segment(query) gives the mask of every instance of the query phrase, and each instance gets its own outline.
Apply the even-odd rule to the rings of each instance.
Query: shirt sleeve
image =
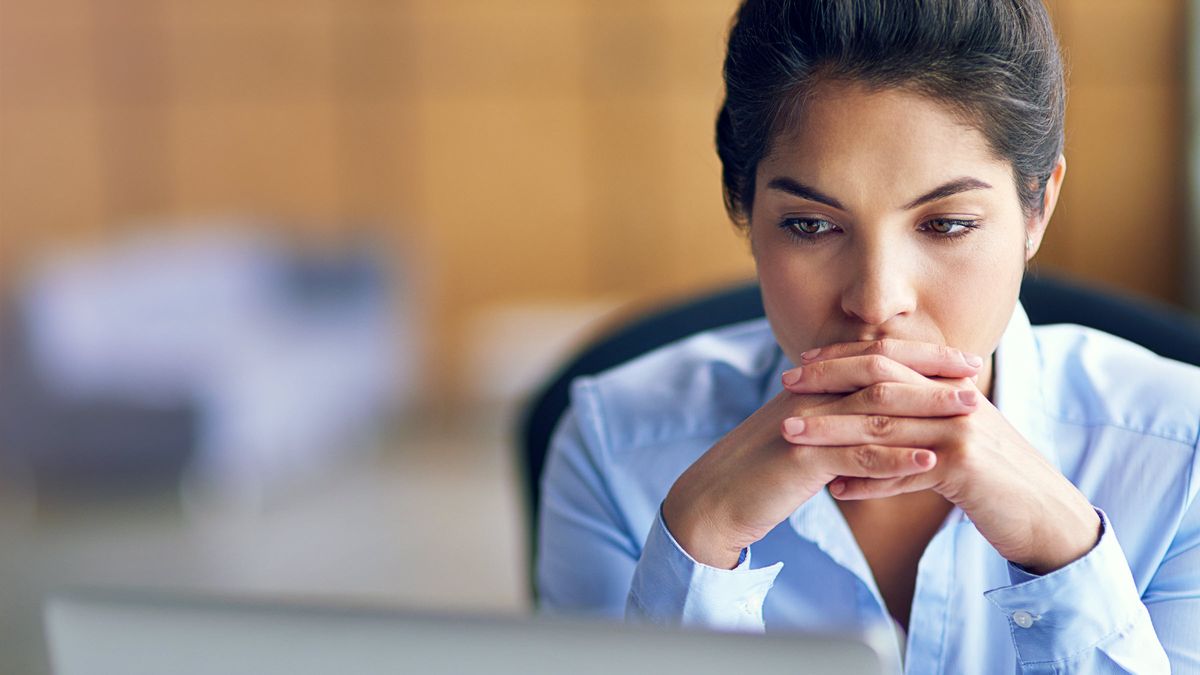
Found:
[[[1009,574],[1012,585],[988,591],[985,595],[1007,618],[1017,661],[1022,673],[1170,673],[1171,666],[1150,613],[1139,594],[1127,561],[1106,514],[1097,508],[1101,521],[1102,533],[1096,546],[1081,558],[1054,572],[1039,577],[1010,563]]]
[[[586,437],[574,408],[567,411],[553,435],[542,478],[536,568],[539,611],[546,613],[585,614],[620,619],[624,614],[624,605],[638,557],[638,543],[628,535],[622,515],[603,479],[603,457]]]
[[[536,571],[539,611],[546,614],[573,613],[669,625],[691,625],[745,631],[763,631],[762,604],[783,563],[761,569],[752,569],[748,549],[735,570],[721,570],[698,563],[681,548],[667,530],[659,512],[643,545],[631,537],[625,516],[607,486],[602,440],[574,410],[568,410],[552,439],[543,476]]]
[[[1195,450],[1189,492],[1189,506],[1185,512],[1171,544],[1142,597],[1147,608],[1159,639],[1168,656],[1173,673],[1177,675],[1200,675],[1200,497],[1200,446]]]
[[[783,565],[778,563],[759,569],[751,569],[750,549],[743,549],[738,565],[732,570],[719,569],[697,562],[678,544],[665,525],[660,510],[650,531],[634,573],[626,607],[627,620],[671,625],[700,626],[714,629],[754,632],[764,632],[763,606],[766,596]]]

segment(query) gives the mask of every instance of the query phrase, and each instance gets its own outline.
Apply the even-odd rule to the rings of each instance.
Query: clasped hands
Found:
[[[680,545],[699,562],[732,569],[742,548],[757,541],[822,488],[841,500],[878,498],[930,489],[960,508],[1001,556],[1037,574],[1049,573],[1085,555],[1098,541],[1100,520],[1088,500],[1013,427],[975,385],[984,359],[941,345],[884,338],[878,341],[833,344],[803,353],[799,366],[783,374],[784,390],[717,443],[679,477],[663,504],[664,520]]]

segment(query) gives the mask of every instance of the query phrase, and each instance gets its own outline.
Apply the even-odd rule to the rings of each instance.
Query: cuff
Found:
[[[752,569],[750,549],[744,549],[738,566],[731,570],[718,569],[695,561],[676,541],[665,526],[660,508],[634,573],[627,604],[626,619],[671,625],[698,626],[730,630],[762,632],[764,628],[762,610],[766,596],[783,565],[779,563],[764,568]]]
[[[1008,621],[1017,659],[1022,665],[1063,660],[1093,648],[1129,628],[1145,611],[1125,557],[1104,511],[1096,509],[1101,521],[1101,535],[1095,547],[1081,558],[1046,575],[1038,576],[1009,563],[1009,575],[1012,585],[988,591],[984,595],[1004,613]]]

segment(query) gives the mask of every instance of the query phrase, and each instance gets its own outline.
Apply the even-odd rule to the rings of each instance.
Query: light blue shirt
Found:
[[[1103,532],[1095,548],[1079,560],[1045,576],[1031,575],[1001,558],[957,507],[950,513],[920,558],[906,644],[895,643],[908,673],[1028,672],[1033,673],[1200,673],[1200,458],[1200,368],[1168,360],[1108,334],[1072,325],[1032,327],[1019,305],[995,353],[993,401],[1008,420],[1091,501],[1101,515]],[[694,336],[572,385],[572,403],[553,439],[543,478],[537,579],[543,611],[584,613],[656,623],[751,631],[879,629],[893,624],[869,567],[841,512],[826,491],[819,492],[747,551],[737,569],[721,570],[695,562],[674,540],[660,518],[660,504],[676,478],[722,436],[781,391],[781,373],[790,367],[764,319]]]

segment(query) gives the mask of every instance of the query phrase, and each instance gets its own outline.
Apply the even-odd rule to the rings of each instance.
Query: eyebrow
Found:
[[[767,187],[785,192],[797,197],[824,204],[840,210],[845,210],[839,201],[793,179],[786,177],[775,177],[768,182]]]
[[[911,210],[921,205],[966,191],[993,188],[990,184],[972,177],[960,177],[945,183],[920,196],[903,206],[903,210]],[[846,210],[839,201],[813,188],[788,177],[775,177],[768,182],[767,187],[785,192],[798,197],[827,205],[840,210]]]
[[[960,177],[937,187],[903,206],[903,210],[910,210],[929,202],[945,198],[962,192],[979,189],[991,189],[991,185],[978,179],[967,177]]]

